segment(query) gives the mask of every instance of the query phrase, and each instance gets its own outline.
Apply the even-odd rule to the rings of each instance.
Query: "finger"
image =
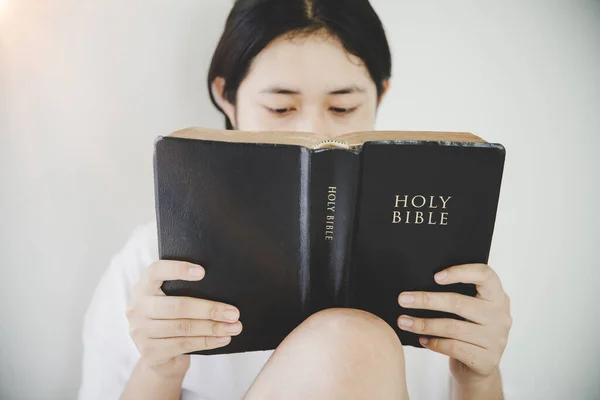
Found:
[[[144,292],[147,294],[154,294],[161,289],[160,288],[163,282],[169,280],[178,280],[195,281],[203,279],[205,275],[205,271],[203,267],[199,265],[181,261],[163,260],[158,260],[151,264],[147,269],[144,280]]]
[[[486,375],[491,371],[496,364],[495,357],[491,351],[475,345],[452,339],[434,338],[427,338],[421,337],[419,341],[425,347],[435,352],[444,354],[461,362],[479,374]]]
[[[499,301],[504,299],[504,291],[500,279],[494,270],[486,264],[475,264],[468,264],[456,265],[439,272],[434,277],[435,281],[441,285],[445,285],[457,283],[471,283],[476,285],[478,292],[482,299],[493,301]]]
[[[489,337],[486,330],[483,326],[472,323],[449,318],[442,318],[438,319],[430,318],[417,318],[406,315],[403,315],[398,318],[398,325],[400,329],[416,333],[420,335],[428,335],[454,339],[467,343],[473,344],[488,349],[491,344]]]
[[[192,352],[217,348],[223,347],[227,345],[231,342],[231,337],[227,336],[223,337],[209,336],[204,337],[181,337],[157,339],[151,339],[145,342],[142,346],[138,347],[141,356],[145,358],[160,360],[166,360],[184,354]]]
[[[206,336],[233,336],[237,335],[241,332],[243,327],[240,321],[233,323],[217,322],[208,320],[180,319],[178,320],[148,320],[147,333],[150,338],[156,339],[160,338]]]
[[[200,299],[188,297],[166,296],[147,296],[142,306],[144,310],[144,314],[151,319],[165,320],[184,319],[207,320],[226,322],[236,322],[240,316],[239,310],[235,307],[227,304],[204,299]]]
[[[434,310],[452,313],[460,316],[475,323],[485,325],[492,323],[497,315],[496,307],[491,302],[457,293],[429,292],[404,292],[399,295],[398,301],[400,305],[405,308]]]

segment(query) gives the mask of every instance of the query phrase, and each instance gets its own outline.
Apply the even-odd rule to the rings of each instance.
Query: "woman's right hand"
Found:
[[[231,340],[231,336],[239,334],[243,328],[239,318],[239,310],[231,305],[203,299],[184,297],[166,296],[160,288],[165,280],[176,280],[197,281],[203,279],[205,272],[204,268],[198,265],[179,261],[159,260],[150,265],[145,274],[134,287],[127,313],[130,329],[130,335],[141,355],[140,361],[159,375],[168,378],[182,378],[189,368],[190,360],[188,352],[210,349],[226,346]]]

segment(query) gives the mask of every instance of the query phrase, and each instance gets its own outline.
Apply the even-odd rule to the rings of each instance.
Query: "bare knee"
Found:
[[[349,308],[332,308],[323,310],[312,315],[303,322],[300,326],[312,330],[314,329],[316,334],[322,335],[326,338],[332,338],[337,341],[347,339],[355,340],[375,336],[380,340],[389,341],[391,345],[401,345],[400,341],[394,330],[383,320],[374,314],[361,310]]]
[[[326,310],[313,314],[291,332],[275,351],[245,396],[244,400],[265,399],[321,399],[342,398],[369,399],[373,398],[392,399],[408,399],[408,394],[406,390],[404,356],[401,344],[395,332],[385,321],[370,313],[354,309],[335,308]]]
[[[316,346],[327,353],[342,352],[346,358],[350,349],[350,354],[379,357],[384,353],[389,356],[398,358],[403,362],[404,356],[401,343],[396,333],[384,320],[373,314],[362,310],[346,308],[329,308],[316,313],[307,318],[293,333],[302,336],[302,340],[310,341],[312,346]]]

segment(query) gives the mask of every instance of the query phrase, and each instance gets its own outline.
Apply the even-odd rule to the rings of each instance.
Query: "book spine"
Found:
[[[347,306],[349,270],[354,225],[360,162],[360,152],[343,149],[325,149],[314,151],[311,158],[310,177],[310,220],[309,224],[310,238],[310,312],[314,313],[327,308]]]
[[[300,232],[299,241],[300,239],[300,274],[299,278],[300,286],[300,291],[303,319],[307,318],[311,314],[310,305],[310,290],[311,272],[310,268],[311,256],[310,218],[311,214],[310,189],[311,175],[311,152],[306,148],[301,148],[300,167]]]

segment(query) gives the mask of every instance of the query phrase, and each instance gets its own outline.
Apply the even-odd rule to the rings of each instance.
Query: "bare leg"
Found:
[[[349,399],[360,400],[365,399],[408,400],[408,395],[406,387],[404,355],[400,341],[392,328],[378,317],[370,313],[354,309],[337,308],[324,310],[314,314],[288,335],[271,356],[244,397],[244,400],[299,399],[322,400]]]

